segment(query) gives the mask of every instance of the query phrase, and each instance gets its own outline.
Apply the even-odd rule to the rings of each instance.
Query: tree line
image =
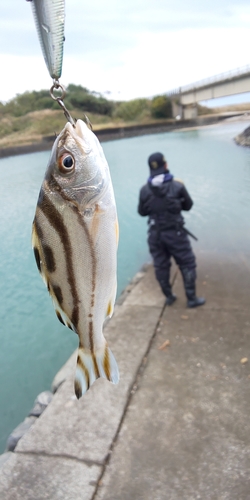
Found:
[[[69,84],[66,90],[66,95],[64,102],[69,111],[74,110],[84,112],[88,112],[113,118],[119,118],[125,121],[129,121],[153,118],[172,118],[171,100],[165,95],[154,96],[152,99],[140,98],[128,101],[122,101],[118,102],[107,99],[102,94],[89,90],[81,85]],[[20,117],[25,115],[30,112],[48,109],[54,109],[58,110],[58,103],[50,97],[48,90],[42,90],[38,91],[27,91],[22,94],[18,94],[12,99],[6,103],[0,102],[0,117],[7,115],[11,115],[15,117]]]

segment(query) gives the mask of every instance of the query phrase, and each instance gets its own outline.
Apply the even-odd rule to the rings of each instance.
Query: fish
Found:
[[[115,198],[108,164],[98,138],[82,120],[78,119],[74,127],[69,121],[55,140],[48,165],[39,195],[32,228],[32,245],[37,266],[51,296],[58,319],[80,337],[74,386],[78,400],[100,376],[117,385],[119,379],[119,370],[114,356],[107,343],[103,333],[104,322],[113,315],[117,285],[117,250],[119,235],[119,230]]]
[[[31,4],[34,18],[39,39],[41,47],[47,68],[51,77],[57,81],[60,77],[62,72],[63,55],[64,43],[65,39],[64,35],[65,17],[65,0],[28,0]]]

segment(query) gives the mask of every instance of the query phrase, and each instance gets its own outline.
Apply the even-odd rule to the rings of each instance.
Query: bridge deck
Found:
[[[178,96],[182,105],[186,105],[209,99],[248,92],[250,92],[250,64],[241,68],[239,68],[223,73],[186,85],[168,91],[167,94],[170,97]]]

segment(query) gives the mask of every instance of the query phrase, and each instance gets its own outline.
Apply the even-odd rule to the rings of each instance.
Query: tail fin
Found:
[[[105,342],[103,348],[93,353],[84,350],[83,348],[79,347],[78,354],[76,372],[74,386],[75,384],[75,393],[78,399],[85,393],[94,382],[97,379],[101,377],[105,378],[116,385],[119,381],[119,370],[115,358]]]

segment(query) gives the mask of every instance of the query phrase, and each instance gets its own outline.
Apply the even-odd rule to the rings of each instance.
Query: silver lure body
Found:
[[[61,77],[63,56],[64,34],[65,12],[65,0],[32,0],[31,3],[34,17],[42,51],[50,76],[54,79],[58,80]]]
[[[40,192],[33,227],[32,241],[38,267],[52,297],[58,318],[79,335],[79,349],[75,385],[76,396],[80,397],[98,377],[102,376],[114,383],[118,382],[119,377],[117,365],[103,335],[103,324],[106,318],[112,316],[116,294],[116,270],[118,235],[118,226],[116,208],[109,168],[100,144],[97,138],[84,122],[78,119],[75,129],[69,122],[55,141],[49,163]]]

